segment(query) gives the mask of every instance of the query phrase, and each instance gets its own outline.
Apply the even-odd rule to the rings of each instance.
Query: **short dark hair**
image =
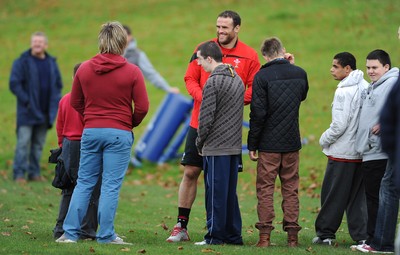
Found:
[[[378,60],[384,67],[387,63],[389,66],[389,70],[391,67],[391,62],[389,54],[383,50],[379,49],[376,49],[368,54],[366,58],[368,60]]]
[[[284,52],[284,48],[282,43],[279,38],[275,37],[270,37],[272,38],[267,38],[262,44],[261,49],[261,53],[263,56],[270,57],[270,58],[278,56]]]
[[[127,34],[127,35],[131,35],[131,31],[130,27],[126,26],[128,25],[123,25],[123,27],[125,30]]]
[[[241,23],[241,19],[238,13],[235,12],[230,10],[226,10],[224,11],[217,16],[219,17],[228,18],[232,18],[233,22],[233,26],[236,27],[238,24],[240,27]]]
[[[356,70],[356,58],[351,53],[347,52],[343,52],[336,54],[333,59],[337,60],[338,64],[339,64],[343,67],[347,66],[348,64],[352,70]]]
[[[81,64],[82,63],[78,63],[74,66],[73,73],[73,77],[75,77],[76,73],[79,68]]]
[[[221,63],[222,61],[222,57],[223,55],[221,50],[217,43],[213,41],[209,41],[201,44],[197,49],[197,51],[200,51],[200,55],[204,58],[210,57],[216,61],[216,62]]]

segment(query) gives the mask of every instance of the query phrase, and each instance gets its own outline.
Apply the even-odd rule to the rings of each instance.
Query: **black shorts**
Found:
[[[203,157],[199,155],[196,145],[196,139],[198,135],[197,133],[197,129],[193,128],[194,127],[189,127],[189,129],[187,135],[184,153],[182,157],[181,164],[184,165],[196,166],[202,168],[203,168]]]

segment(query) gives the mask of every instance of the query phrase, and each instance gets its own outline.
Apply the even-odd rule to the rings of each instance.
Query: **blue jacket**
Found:
[[[382,147],[383,151],[387,153],[390,161],[394,168],[393,173],[394,182],[397,189],[399,196],[400,194],[400,110],[400,77],[390,92],[387,99],[385,104],[381,112],[380,118],[381,132],[381,139]]]
[[[37,68],[32,55],[31,54],[31,48],[21,54],[19,58],[14,61],[11,72],[9,84],[10,89],[17,98],[17,128],[22,125],[26,125],[29,126],[47,123],[49,128],[51,128],[57,114],[59,101],[61,97],[62,83],[60,72],[55,58],[46,53],[46,58],[49,58],[50,70],[50,80],[49,105],[47,113],[42,113],[39,100],[40,96],[39,93],[40,89],[39,76]]]

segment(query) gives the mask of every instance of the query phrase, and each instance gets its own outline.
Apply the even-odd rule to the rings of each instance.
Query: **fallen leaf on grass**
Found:
[[[315,251],[311,248],[313,247],[310,247],[306,248],[307,253],[308,252],[315,253]]]
[[[25,232],[26,234],[31,235],[32,235],[32,232]]]
[[[205,248],[207,249],[202,249],[201,252],[204,253],[210,253],[214,252],[214,250],[210,248]]]
[[[121,251],[124,252],[129,252],[130,250],[130,248],[122,248]]]
[[[169,229],[167,225],[164,223],[161,224],[161,225],[164,230],[168,230]]]
[[[183,250],[184,249],[183,246],[178,246],[178,250]]]
[[[89,252],[94,253],[95,253],[95,249],[92,247],[90,247]]]
[[[11,220],[9,218],[5,218],[3,221],[5,222],[9,222]]]
[[[140,251],[139,249],[137,253],[144,254],[146,253],[146,250],[145,249],[141,249]]]
[[[22,225],[22,229],[29,229],[29,226],[25,225],[23,227]]]
[[[9,232],[2,232],[1,234],[4,236],[11,236],[11,233]]]

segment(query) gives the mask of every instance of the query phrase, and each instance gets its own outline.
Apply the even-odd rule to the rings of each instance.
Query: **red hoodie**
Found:
[[[71,107],[70,102],[70,93],[65,94],[59,102],[59,105],[57,117],[56,128],[58,139],[58,143],[60,147],[62,147],[63,137],[67,138],[68,140],[77,141],[81,140],[84,124],[82,115],[78,113],[75,109]]]
[[[111,54],[99,54],[91,59],[82,63],[78,70],[74,79],[71,95],[71,105],[80,113],[84,116],[85,128],[113,128],[125,130],[130,130],[134,127],[139,125],[148,112],[149,104],[148,97],[143,76],[139,68],[135,65],[129,63],[122,56]],[[134,111],[132,108],[132,101],[134,105]]]

